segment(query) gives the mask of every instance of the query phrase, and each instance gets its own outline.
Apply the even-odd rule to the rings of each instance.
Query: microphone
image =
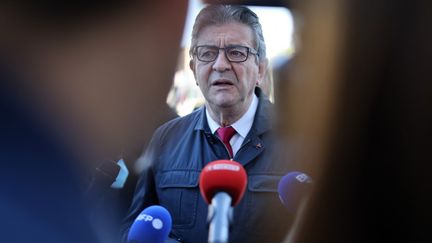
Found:
[[[217,160],[206,165],[200,175],[199,183],[201,195],[209,206],[207,221],[210,223],[209,228],[209,243],[223,243],[228,242],[228,234],[229,226],[232,220],[233,210],[233,206],[236,206],[241,200],[245,192],[247,181],[247,175],[242,165],[238,162],[227,160]]]
[[[86,190],[86,194],[91,196],[96,197],[111,187],[111,185],[115,182],[116,178],[120,172],[121,168],[115,161],[107,160],[98,165],[93,172],[90,182]]]
[[[279,197],[284,206],[293,214],[295,214],[299,208],[303,200],[307,198],[310,192],[312,185],[312,180],[307,174],[297,171],[293,171],[295,172],[290,172],[281,178],[278,185],[278,189]]]
[[[163,243],[168,239],[168,235],[171,230],[172,224],[172,219],[170,213],[164,207],[157,205],[153,205],[143,210],[138,216],[133,223],[129,231],[127,243]]]

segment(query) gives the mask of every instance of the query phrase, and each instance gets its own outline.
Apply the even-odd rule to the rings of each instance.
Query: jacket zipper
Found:
[[[231,158],[229,151],[227,147],[223,142],[218,136],[216,136],[218,140],[222,143],[225,148],[225,149],[227,152],[231,160],[233,160],[234,156],[234,152],[233,150],[233,155]],[[237,152],[237,153],[241,151],[251,140],[250,138],[245,142],[244,142],[242,146],[241,146]]]
[[[230,160],[233,160],[234,154],[234,150],[233,152],[233,156],[230,155],[229,150],[225,144],[223,142],[218,136],[216,136],[218,140],[222,143],[225,148],[225,149],[228,154],[230,158]]]

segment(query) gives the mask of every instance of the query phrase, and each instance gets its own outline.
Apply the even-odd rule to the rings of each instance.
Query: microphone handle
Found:
[[[213,198],[211,204],[209,207],[208,220],[210,221],[209,232],[209,236],[208,243],[227,243],[228,241],[229,227],[232,221],[233,209],[231,206],[231,202],[232,200],[228,193],[222,192],[218,192]]]

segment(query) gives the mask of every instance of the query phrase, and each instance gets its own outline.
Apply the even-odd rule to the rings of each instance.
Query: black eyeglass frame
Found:
[[[248,59],[249,55],[249,53],[253,55],[259,56],[257,51],[254,49],[250,47],[239,45],[231,45],[224,47],[219,47],[211,45],[199,45],[194,47],[192,54],[197,57],[198,60],[202,62],[209,63],[215,61],[219,55],[219,50],[224,50],[225,58],[226,56],[227,60],[233,63],[239,63],[244,62]],[[197,49],[202,47],[213,48],[214,50],[218,50],[218,55],[215,56],[213,60],[201,60],[197,54]],[[246,52],[246,56],[243,60],[237,61],[239,60],[231,60],[228,54],[227,55],[227,50],[229,50],[235,48],[245,48]]]

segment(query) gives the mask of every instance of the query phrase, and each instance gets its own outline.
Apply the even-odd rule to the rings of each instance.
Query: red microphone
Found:
[[[210,224],[209,229],[209,243],[219,243],[228,242],[228,232],[229,226],[232,220],[233,211],[232,207],[238,204],[241,200],[245,192],[247,181],[247,175],[242,165],[238,162],[227,160],[217,160],[206,165],[200,175],[200,192],[205,201],[209,204],[208,217],[207,219]]]

